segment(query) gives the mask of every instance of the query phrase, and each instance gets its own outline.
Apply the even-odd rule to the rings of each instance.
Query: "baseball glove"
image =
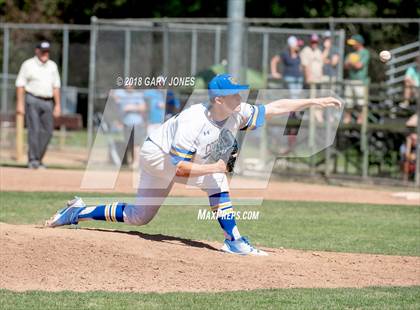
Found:
[[[211,157],[215,162],[221,159],[226,163],[227,171],[232,173],[237,158],[238,152],[238,143],[233,135],[230,130],[226,129],[222,129],[219,136],[217,143],[215,143],[211,153]]]

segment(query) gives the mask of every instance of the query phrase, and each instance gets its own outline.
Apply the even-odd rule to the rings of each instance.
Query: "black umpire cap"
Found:
[[[42,51],[49,51],[50,49],[51,44],[47,41],[43,40],[45,41],[40,41],[36,46],[36,48],[40,49]]]

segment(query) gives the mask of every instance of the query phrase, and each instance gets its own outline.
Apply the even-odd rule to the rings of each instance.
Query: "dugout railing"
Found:
[[[266,135],[267,142],[262,142],[263,145],[267,145],[272,156],[276,158],[275,171],[282,173],[287,172],[293,174],[293,170],[300,170],[299,173],[320,174],[329,177],[351,176],[355,177],[360,176],[364,179],[373,177],[380,178],[398,178],[401,174],[399,149],[407,134],[417,129],[406,126],[406,121],[415,113],[417,108],[415,103],[407,107],[401,108],[398,104],[402,98],[398,93],[393,96],[387,95],[387,85],[384,83],[367,85],[363,100],[367,103],[362,106],[349,108],[345,107],[344,112],[356,114],[350,123],[340,123],[334,144],[330,147],[314,156],[308,157],[293,157],[294,149],[287,149],[287,154],[276,145],[276,139],[270,139],[270,128],[280,127],[285,132],[290,132],[290,127],[298,130],[302,122],[299,118],[286,121],[270,120]],[[317,89],[328,89],[332,87],[338,96],[343,97],[344,88],[350,86],[344,81],[332,83],[319,83],[311,85],[313,98],[317,96]],[[306,125],[315,132],[309,135],[307,142],[313,144],[310,140],[315,138],[317,128],[322,128],[326,125],[312,120]],[[281,81],[275,81],[270,84],[275,87],[281,87]],[[357,122],[358,114],[362,116],[361,121]],[[264,157],[261,161],[267,161]],[[297,166],[300,169],[292,169]],[[352,99],[347,98],[347,102]],[[287,158],[287,164],[284,158]]]

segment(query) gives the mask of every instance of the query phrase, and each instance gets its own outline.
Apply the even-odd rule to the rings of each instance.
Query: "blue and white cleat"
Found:
[[[269,255],[265,252],[256,248],[255,248],[251,245],[246,237],[241,237],[241,238],[233,241],[226,239],[225,238],[224,244],[221,249],[222,251],[233,254],[242,255],[268,256]]]
[[[82,199],[76,196],[74,199],[67,202],[67,207],[60,210],[55,213],[51,218],[45,222],[45,227],[56,227],[66,225],[74,224],[78,224],[78,214],[81,212],[82,208],[86,206]]]

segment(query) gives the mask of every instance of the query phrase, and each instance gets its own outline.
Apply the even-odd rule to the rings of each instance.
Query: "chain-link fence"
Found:
[[[66,165],[74,165],[74,157],[78,158],[77,163],[81,162],[82,158],[86,156],[87,143],[84,132],[70,132],[65,129],[80,128],[80,117],[83,116],[86,125],[87,114],[90,36],[91,27],[87,25],[60,25],[38,24],[0,24],[1,29],[2,49],[1,57],[2,65],[1,77],[2,85],[0,90],[1,96],[1,126],[2,132],[0,141],[2,150],[1,162],[11,163],[19,157],[15,151],[16,136],[14,115],[16,102],[16,96],[15,81],[21,65],[27,59],[34,57],[35,46],[41,40],[51,41],[50,58],[58,64],[61,80],[61,97],[62,111],[65,116],[60,122],[56,122],[56,125],[61,127],[60,131],[56,131],[49,150],[62,150],[66,147],[72,147],[77,155],[66,153],[64,155],[60,153],[55,156],[59,163]]]
[[[199,86],[205,87],[205,82],[215,73],[226,71],[228,21],[224,19],[204,19],[99,20],[93,19],[92,25],[57,25],[1,24],[0,38],[3,42],[1,102],[2,120],[11,119],[5,116],[14,114],[15,104],[15,93],[14,82],[21,63],[33,55],[35,44],[42,38],[52,42],[51,58],[58,63],[61,72],[64,113],[81,113],[87,132],[87,148],[91,145],[95,131],[93,117],[96,112],[102,112],[110,90],[122,87],[117,84],[117,77],[196,76]],[[352,51],[345,41],[350,35],[358,33],[364,36],[366,48],[370,51],[369,74],[370,82],[366,99],[368,103],[365,123],[357,124],[357,111],[353,112],[353,122],[340,126],[335,145],[311,160],[278,159],[275,167],[281,172],[325,173],[330,176],[347,175],[400,179],[403,173],[400,167],[402,154],[400,150],[409,131],[405,125],[406,120],[416,111],[415,98],[410,98],[407,105],[400,104],[404,99],[404,74],[407,68],[414,66],[414,58],[419,51],[419,28],[419,19],[245,19],[242,51],[245,77],[256,80],[257,88],[281,87],[281,81],[273,80],[270,75],[270,61],[287,47],[287,38],[293,34],[307,44],[312,33],[322,36],[327,30],[333,34],[332,41],[339,55],[334,90],[343,97],[347,75],[344,64],[345,56]],[[387,66],[380,62],[378,54],[380,50],[400,49],[405,46],[414,46],[409,57],[398,63],[393,61]],[[192,89],[176,88],[175,93],[184,103]],[[13,147],[13,130],[11,135],[2,135],[2,146]],[[401,78],[390,86],[389,81],[396,77]],[[14,126],[12,121],[1,126]],[[329,82],[325,87],[332,88]]]

